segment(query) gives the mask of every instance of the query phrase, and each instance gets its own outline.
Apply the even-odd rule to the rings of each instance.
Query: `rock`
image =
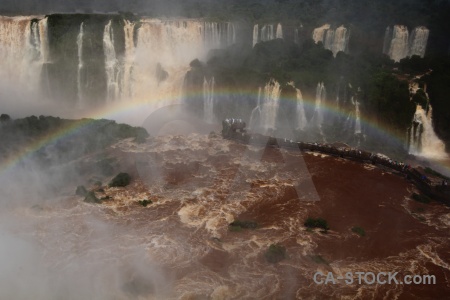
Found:
[[[87,191],[86,198],[85,196],[84,202],[91,203],[95,203],[100,204],[101,202],[101,200],[97,198],[94,192],[93,191],[89,191],[88,193]]]
[[[127,173],[120,173],[114,177],[109,184],[110,187],[124,187],[128,185],[131,181],[131,176]]]
[[[88,191],[87,190],[84,186],[77,186],[76,191],[76,195],[80,196],[84,196],[83,197],[87,195]]]
[[[150,200],[141,200],[143,201],[138,201],[140,205],[144,206],[142,207],[147,207],[147,205],[154,203]]]

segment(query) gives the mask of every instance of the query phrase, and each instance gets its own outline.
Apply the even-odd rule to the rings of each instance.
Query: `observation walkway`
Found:
[[[369,163],[387,168],[403,176],[414,184],[422,193],[431,198],[450,206],[450,186],[442,184],[433,184],[431,180],[417,169],[410,166],[402,162],[395,161],[384,155],[355,148],[345,147],[338,147],[328,144],[303,142],[295,141],[288,139],[276,138],[255,133],[249,134],[246,129],[246,123],[240,119],[227,119],[222,122],[222,134],[223,138],[246,144],[258,145],[264,147],[270,146],[280,148],[321,153],[365,163]]]

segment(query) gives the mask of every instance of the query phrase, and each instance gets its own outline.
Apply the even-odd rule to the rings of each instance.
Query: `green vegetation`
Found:
[[[0,147],[0,154],[9,155],[13,154],[14,149],[28,145],[34,141],[43,139],[46,140],[48,136],[60,132],[67,132],[67,134],[47,144],[42,148],[32,154],[34,160],[40,163],[41,167],[49,166],[56,162],[62,163],[77,159],[92,152],[102,151],[109,146],[124,138],[136,138],[148,136],[148,133],[142,128],[122,124],[118,124],[114,121],[85,119],[79,120],[67,120],[56,117],[46,116],[31,116],[22,119],[18,119],[2,122],[0,129],[0,139],[2,142],[2,147]],[[111,169],[113,161],[106,159],[104,161],[100,161],[98,166],[103,175],[110,176]]]
[[[134,140],[135,143],[141,144],[146,142],[146,138],[150,136],[144,128],[137,128],[135,134],[136,136]]]
[[[325,232],[329,230],[330,229],[326,220],[321,218],[315,218],[317,219],[311,218],[309,218],[305,221],[304,226],[306,226],[308,228],[322,228]]]
[[[148,205],[154,203],[150,200],[146,200],[148,199],[144,200],[138,201],[139,204],[144,207],[147,207]]]
[[[0,117],[0,123],[5,123],[10,121],[11,119],[9,115],[5,114],[1,114]]]
[[[127,173],[120,173],[114,177],[109,184],[109,187],[124,187],[130,184],[131,180],[131,176]]]
[[[229,231],[234,232],[240,232],[242,231],[242,227],[238,226],[229,225]]]
[[[277,263],[285,259],[286,257],[286,250],[284,246],[277,244],[271,244],[268,249],[265,253],[264,255],[267,261],[271,263]]]
[[[421,194],[413,193],[411,196],[412,199],[418,202],[427,204],[431,202],[431,200],[428,196]]]
[[[238,227],[244,229],[256,229],[258,225],[256,222],[252,221],[246,221],[236,220],[229,224],[230,227]]]
[[[350,230],[353,230],[351,231],[357,234],[362,237],[364,237],[366,234],[365,230],[362,227],[356,226],[354,227]]]

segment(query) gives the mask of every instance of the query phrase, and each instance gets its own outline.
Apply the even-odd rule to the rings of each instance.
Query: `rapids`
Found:
[[[3,225],[12,217],[23,224],[8,234],[16,236],[32,245],[39,262],[38,275],[49,274],[50,281],[37,280],[36,299],[63,297],[71,299],[72,294],[101,299],[300,299],[313,297],[340,298],[377,298],[383,295],[405,299],[415,296],[444,297],[449,284],[448,251],[449,209],[437,203],[421,204],[408,198],[416,188],[403,178],[383,169],[331,156],[238,144],[214,134],[207,135],[191,134],[187,136],[157,136],[140,145],[126,139],[105,150],[102,157],[115,157],[121,171],[128,171],[134,177],[131,185],[125,188],[95,187],[97,197],[112,197],[99,205],[84,203],[83,198],[73,195],[77,183],[68,183],[62,188],[57,201],[46,202],[34,207],[19,205],[10,211],[2,210]],[[331,272],[337,275],[350,271],[395,272],[402,274],[436,275],[437,285],[347,285],[342,281],[334,285],[316,285],[312,278],[316,271]],[[264,252],[272,243],[280,243],[287,248],[287,259],[271,265],[264,258]],[[327,234],[314,230],[307,230],[303,224],[308,217],[324,217],[331,228]],[[230,231],[228,224],[237,219],[257,222],[257,229],[245,229],[239,232]],[[352,226],[362,226],[366,232],[366,236],[359,236],[351,231]],[[30,270],[26,266],[17,274],[27,281]],[[153,204],[143,207],[137,202],[144,199],[152,200]],[[82,158],[88,166],[99,154]],[[101,180],[106,183],[110,178],[106,177]]]

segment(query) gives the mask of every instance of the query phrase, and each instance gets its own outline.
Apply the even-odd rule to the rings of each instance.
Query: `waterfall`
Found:
[[[296,129],[304,130],[305,129],[307,125],[307,121],[305,113],[304,106],[303,97],[300,90],[296,88],[296,92],[297,104],[296,108],[297,116],[297,125]]]
[[[214,22],[205,22],[204,27],[204,38],[209,47],[214,48],[219,48],[221,44],[221,33],[218,27],[218,24]]]
[[[408,53],[409,33],[407,27],[402,25],[395,25],[393,30],[392,39],[390,45],[389,51],[389,55],[393,60],[397,62],[406,57]]]
[[[299,32],[298,28],[295,28],[294,33],[294,42],[295,44],[299,44]]]
[[[44,18],[38,22],[39,26],[38,25],[39,29],[40,51],[40,61],[43,63],[47,63],[49,60],[49,52],[48,31],[48,18]]]
[[[392,30],[389,26],[385,31],[385,35],[383,49],[383,53],[387,54],[392,59],[397,62],[404,58],[408,56],[417,55],[421,57],[424,57],[428,39],[429,31],[426,27],[420,26],[413,29],[410,34],[407,27],[403,25],[395,25]]]
[[[135,53],[134,32],[135,24],[125,19],[124,31],[125,43],[125,47],[123,67],[123,73],[122,86],[120,90],[121,94],[121,98],[127,98],[132,97],[132,70],[134,59]]]
[[[3,83],[15,86],[20,86],[20,93],[26,93],[30,92],[35,98],[40,91],[40,76],[43,64],[49,60],[48,48],[47,18],[39,17],[4,17],[0,16],[0,74]]]
[[[209,123],[213,123],[215,122],[214,109],[214,94],[215,80],[213,76],[210,81],[208,81],[205,76],[203,86],[204,109],[204,120]]]
[[[320,42],[324,43],[324,40],[326,32],[330,29],[330,25],[328,24],[324,24],[323,26],[314,29],[312,38],[316,44]]]
[[[308,126],[307,121],[305,113],[303,97],[300,89],[296,88],[294,84],[294,82],[289,82],[288,85],[292,86],[296,91],[296,120],[295,129],[300,130],[304,130]]]
[[[388,26],[385,31],[385,35],[383,45],[383,54],[389,55],[389,51],[392,38],[392,31],[391,27]]]
[[[255,24],[253,28],[253,48],[259,41],[259,28],[258,24]]]
[[[234,23],[224,22],[206,22],[202,20],[164,20],[149,18],[144,18],[139,21],[139,27],[128,21],[125,25],[125,56],[122,85],[120,89],[134,101],[147,102],[153,110],[166,105],[179,103],[182,98],[182,89],[185,76],[189,69],[190,61],[206,58],[210,50],[231,45],[237,40]],[[210,108],[212,98],[208,98],[205,107],[209,110],[204,116],[209,119],[212,114]],[[164,81],[159,76],[161,70],[164,74]],[[207,80],[208,85],[214,85]],[[159,101],[151,101],[154,99]]]
[[[221,48],[226,47],[235,43],[236,39],[235,27],[233,23],[229,22],[224,23],[212,22],[203,22],[203,24],[199,23],[199,30],[205,34],[203,36],[205,44],[205,47],[210,49],[217,48]],[[171,26],[178,24],[176,21],[171,21],[166,23]],[[190,21],[185,21],[183,25],[189,26],[187,22],[192,22]]]
[[[324,48],[329,50],[333,52],[333,56],[336,56],[338,52],[343,51],[341,52],[346,52],[347,50],[349,38],[349,31],[342,25],[335,29],[331,29],[329,23],[322,26],[314,29],[312,37],[315,43],[322,42],[324,46]]]
[[[274,130],[276,127],[276,123],[279,105],[280,96],[281,92],[280,85],[276,80],[272,79],[264,86],[264,97],[262,102],[261,115],[260,123],[262,128],[264,128],[266,134],[270,130]]]
[[[230,45],[232,45],[236,43],[236,29],[234,24],[230,22],[226,25],[228,26],[227,31],[227,46]]]
[[[355,123],[355,129],[354,133],[355,135],[360,134],[362,133],[361,129],[360,112],[359,107],[360,103],[357,101],[355,101],[355,118],[356,116]]]
[[[421,105],[417,105],[413,120],[412,125],[410,129],[410,141],[409,143],[410,147],[409,152],[412,154],[423,156],[431,158],[446,158],[447,156],[445,149],[445,144],[439,139],[434,131],[432,123],[432,109],[431,105],[428,105],[428,113],[423,109]]]
[[[344,26],[340,26],[335,30],[333,43],[331,49],[330,49],[333,53],[334,56],[336,56],[338,52],[343,51],[341,52],[346,52],[347,50],[349,38],[349,31]]]
[[[283,39],[283,32],[281,23],[278,23],[276,31],[276,38],[279,39]]]
[[[426,28],[422,26],[418,27],[416,27],[412,32],[409,43],[409,56],[417,55],[423,58],[424,57],[428,39],[429,34],[429,30]]]
[[[32,22],[31,27],[30,43],[36,53],[35,57],[35,61],[41,65],[47,62],[49,54],[48,47],[49,49],[48,40],[47,18],[42,19],[37,22]]]
[[[260,121],[261,113],[261,91],[262,91],[261,87],[259,87],[258,92],[257,106],[253,109],[250,116],[249,127],[250,129],[255,130],[258,126]]]
[[[114,35],[111,21],[109,21],[104,30],[103,41],[103,46],[105,58],[105,68],[107,84],[107,101],[116,100],[119,96],[119,76],[118,63],[114,46]]]
[[[261,30],[261,41],[267,41],[272,40],[275,38],[273,30],[273,25],[264,25]]]
[[[274,25],[273,24],[269,24],[263,25],[260,30],[259,28],[259,24],[255,24],[253,28],[253,46],[254,46],[259,42],[263,41],[268,41],[280,38],[281,40],[283,37],[283,32],[281,23],[277,23],[275,31],[274,29]]]
[[[328,29],[325,34],[325,37],[323,43],[325,49],[331,50],[333,48],[334,38],[335,30],[333,29]]]
[[[323,82],[319,82],[316,89],[315,107],[314,114],[312,120],[312,124],[316,127],[320,129],[322,128],[323,119],[322,104],[325,101],[326,97],[326,90]]]
[[[83,59],[83,47],[84,23],[81,23],[79,33],[77,37],[78,55],[78,59],[77,80],[77,91],[78,105],[79,107],[83,105],[83,88],[82,79]]]

